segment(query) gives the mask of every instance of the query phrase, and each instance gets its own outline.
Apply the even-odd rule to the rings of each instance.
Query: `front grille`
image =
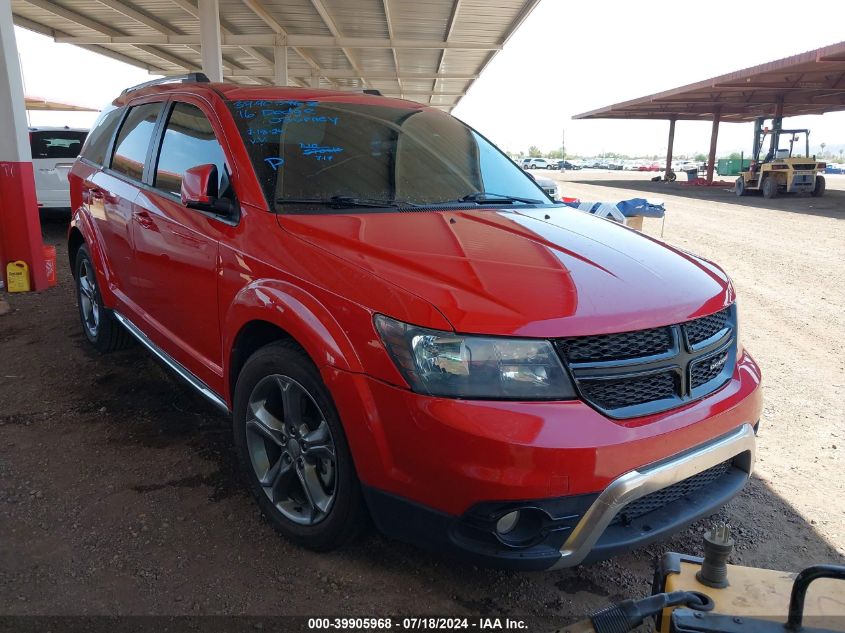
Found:
[[[732,305],[723,310],[685,323],[637,331],[560,339],[555,342],[559,353],[570,369],[581,397],[603,413],[615,418],[629,418],[665,411],[705,396],[722,386],[732,375],[736,359],[736,307]]]
[[[674,397],[676,390],[674,373],[668,371],[641,377],[616,380],[585,380],[581,382],[582,393],[590,400],[594,402],[604,409],[615,409],[626,406],[633,402],[650,402]]]
[[[728,309],[725,309],[711,315],[694,320],[683,325],[688,340],[691,345],[697,345],[716,335],[725,328],[728,318]]]
[[[667,352],[672,346],[671,330],[665,327],[624,333],[581,337],[566,339],[562,343],[565,355],[571,362],[600,361],[624,359],[655,355]]]
[[[702,359],[691,364],[690,373],[690,382],[692,389],[700,386],[712,380],[720,374],[729,357],[729,352],[726,350],[715,355]]]
[[[704,489],[712,485],[728,473],[732,467],[732,460],[728,460],[688,478],[640,498],[626,505],[614,519],[610,525],[626,525],[638,518],[665,506],[686,496]]]

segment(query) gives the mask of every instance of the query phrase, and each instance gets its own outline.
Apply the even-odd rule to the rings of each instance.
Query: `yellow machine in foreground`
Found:
[[[754,191],[761,191],[766,198],[772,198],[782,193],[809,193],[814,196],[823,196],[825,189],[825,178],[819,173],[826,168],[826,164],[818,161],[809,154],[809,129],[783,130],[781,118],[774,118],[772,131],[762,126],[765,119],[760,118],[755,121],[754,147],[749,169],[740,173],[735,184],[735,192],[739,197]],[[770,147],[765,157],[761,161],[760,156],[767,135],[771,135]],[[802,156],[800,150],[800,142],[802,135],[804,140],[804,151]],[[780,148],[781,140],[788,141],[788,148]]]
[[[733,548],[734,542],[727,527],[722,526],[705,534],[705,558],[673,553],[665,554],[656,571],[652,596],[641,600],[628,600],[593,614],[590,618],[564,629],[569,633],[623,633],[636,629],[648,618],[654,618],[655,629],[661,633],[826,633],[845,631],[845,565],[815,565],[795,573],[728,565],[726,561]]]

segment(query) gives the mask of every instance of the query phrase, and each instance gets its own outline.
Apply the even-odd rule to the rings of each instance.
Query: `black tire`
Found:
[[[366,524],[367,514],[356,471],[341,422],[331,397],[317,369],[305,352],[294,341],[278,341],[261,348],[248,359],[238,377],[234,392],[233,430],[237,451],[251,491],[262,511],[277,532],[299,545],[318,551],[334,549],[355,538]],[[327,423],[334,460],[328,470],[332,484],[330,492],[323,477],[327,476],[320,463],[309,465],[306,439],[315,432],[311,425],[321,426],[322,419]],[[284,396],[274,405],[261,389],[283,379],[286,386],[297,387],[299,428],[310,432],[294,432],[285,413]],[[321,486],[322,493],[332,498],[325,512],[318,511],[311,501],[315,496],[307,492],[305,470],[311,468],[311,482]],[[256,400],[260,401],[264,414],[270,413],[271,425],[257,425],[261,418],[268,419],[266,415],[254,415]],[[270,449],[278,453],[278,464],[286,464],[286,474],[279,476]],[[265,464],[263,485],[256,464]],[[281,433],[272,437],[263,431],[279,428]],[[306,525],[307,516],[319,515],[319,520]],[[289,479],[281,484],[288,490],[276,490],[284,476]],[[299,487],[299,499],[288,492]]]
[[[94,265],[86,246],[82,245],[78,250],[75,261],[74,272],[79,313],[83,332],[90,343],[101,353],[107,353],[128,347],[133,343],[133,339],[127,330],[117,321],[112,311],[104,306],[96,277]]]
[[[668,182],[675,182],[677,178],[677,174],[671,170],[665,173],[665,180]]]
[[[762,186],[762,192],[764,197],[768,199],[774,198],[778,196],[778,184],[776,178],[769,176],[764,179]]]
[[[811,195],[814,197],[820,197],[824,195],[826,188],[826,182],[824,177],[820,175],[817,175],[815,185]]]
[[[744,178],[741,176],[736,179],[735,185],[735,194],[739,197],[746,196],[746,189],[745,182]]]

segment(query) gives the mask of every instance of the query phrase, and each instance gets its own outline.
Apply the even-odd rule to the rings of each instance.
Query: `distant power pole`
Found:
[[[566,128],[562,129],[562,147],[561,145],[562,153],[562,159],[564,159],[564,161],[566,157],[565,142],[565,129]]]

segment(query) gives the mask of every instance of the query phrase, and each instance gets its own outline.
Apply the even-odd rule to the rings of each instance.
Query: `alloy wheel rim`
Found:
[[[277,510],[288,519],[300,525],[315,525],[326,517],[334,504],[337,488],[335,443],[325,416],[313,397],[300,383],[287,376],[277,374],[264,377],[254,388],[249,398],[246,419],[246,434],[247,446],[253,471],[264,493]]]
[[[80,298],[80,305],[82,313],[84,326],[90,336],[96,337],[99,327],[100,319],[99,306],[96,299],[96,279],[94,271],[89,261],[84,259],[81,264],[78,282]]]

